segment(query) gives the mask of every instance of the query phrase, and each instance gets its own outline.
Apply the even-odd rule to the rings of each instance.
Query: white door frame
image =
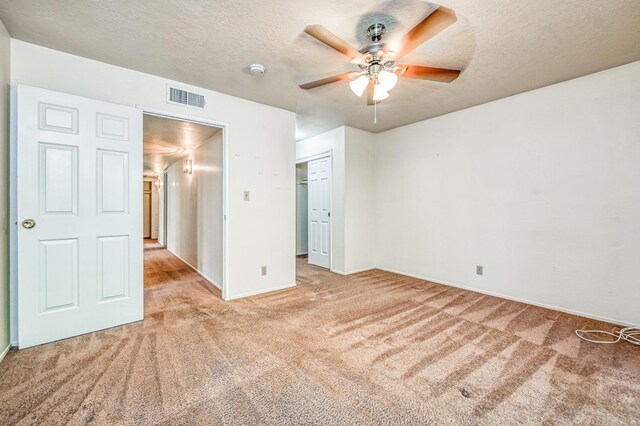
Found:
[[[333,182],[333,160],[332,149],[330,149],[321,153],[309,156],[296,159],[295,164],[307,163],[310,161],[317,160],[317,159],[329,157],[331,165],[331,176],[330,197],[331,215],[329,216],[330,226],[330,239],[331,237],[329,260],[330,267],[329,269],[333,272],[333,248],[334,240],[333,217],[334,219],[333,210],[334,203]]]
[[[229,208],[228,204],[229,184],[229,159],[230,155],[229,142],[229,124],[225,122],[208,119],[140,105],[135,106],[142,110],[144,114],[196,123],[219,128],[222,130],[223,148],[222,156],[223,162],[223,168],[222,172],[223,182],[222,188],[223,198],[223,234],[222,238],[223,242],[223,282],[221,283],[223,300],[228,300],[229,266],[228,252],[229,240],[229,229],[228,222]],[[167,199],[165,195],[165,224],[167,215],[166,206]],[[167,242],[166,227],[165,229],[165,243]]]
[[[163,231],[163,239],[162,246],[167,249],[167,232],[168,228],[167,209],[168,203],[167,205],[168,191],[167,185],[168,183],[168,172],[165,170],[162,175],[162,181],[163,201],[162,205],[163,213],[163,223],[161,224]]]

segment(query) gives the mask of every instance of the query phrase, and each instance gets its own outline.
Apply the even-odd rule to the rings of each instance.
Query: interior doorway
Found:
[[[332,171],[330,154],[325,154],[296,163],[296,252],[298,259],[327,269],[331,269],[331,246],[332,234],[331,211],[331,196],[332,192],[331,179]]]
[[[296,254],[298,258],[306,259],[308,254],[308,162],[296,164]]]
[[[158,240],[159,222],[159,190],[160,182],[156,177],[151,176],[143,178],[143,237],[146,239]]]
[[[161,284],[179,283],[181,275],[174,270],[180,265],[190,268],[224,293],[224,219],[225,215],[224,128],[213,124],[194,120],[145,112],[143,119],[144,165],[145,184],[143,194],[145,206],[149,206],[150,213],[143,218],[149,221],[149,231],[145,223],[145,288]],[[157,198],[157,215],[154,215],[154,194]],[[162,271],[163,265],[172,270]]]

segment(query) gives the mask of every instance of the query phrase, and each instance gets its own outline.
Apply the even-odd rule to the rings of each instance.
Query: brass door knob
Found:
[[[26,219],[22,222],[22,226],[27,229],[30,229],[35,227],[36,225],[36,221],[32,219]]]

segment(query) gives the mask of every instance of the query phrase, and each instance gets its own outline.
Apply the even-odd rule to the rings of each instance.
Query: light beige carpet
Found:
[[[376,270],[344,278],[298,260],[298,287],[233,302],[223,302],[205,281],[169,253],[150,244],[146,253],[145,294],[146,312],[145,321],[29,349],[11,352],[0,366],[0,424],[278,424],[453,424],[457,425],[494,424],[640,424],[640,349],[627,343],[596,346],[575,338],[574,328],[592,327],[610,329],[611,325]]]

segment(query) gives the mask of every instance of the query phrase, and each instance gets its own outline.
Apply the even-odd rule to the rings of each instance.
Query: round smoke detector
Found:
[[[256,75],[262,75],[264,74],[266,70],[265,66],[264,66],[260,64],[252,64],[249,66],[249,70],[251,74]]]

